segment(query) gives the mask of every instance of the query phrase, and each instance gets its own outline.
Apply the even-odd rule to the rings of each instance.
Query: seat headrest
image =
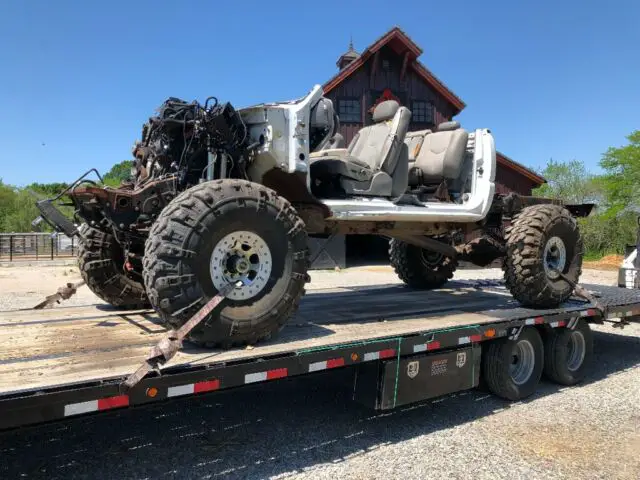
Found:
[[[399,108],[399,103],[394,100],[386,100],[377,105],[374,110],[372,117],[373,121],[377,123],[378,122],[384,121],[392,119],[395,115]]]
[[[459,122],[455,121],[447,121],[449,122],[444,122],[438,125],[437,130],[438,131],[449,131],[458,129],[461,127]]]

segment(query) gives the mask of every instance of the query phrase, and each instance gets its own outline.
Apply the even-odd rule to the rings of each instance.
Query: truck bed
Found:
[[[635,318],[640,312],[640,291],[600,286],[585,286],[596,294],[605,312],[596,311],[595,305],[574,298],[557,309],[537,310],[521,308],[502,286],[471,282],[450,282],[445,288],[429,291],[415,291],[403,286],[324,290],[307,293],[297,314],[274,339],[251,347],[224,351],[200,349],[188,344],[162,369],[163,378],[197,372],[200,378],[208,372],[219,372],[232,366],[241,366],[247,384],[252,372],[274,368],[293,374],[312,371],[311,364],[326,362],[339,352],[342,366],[369,359],[382,358],[387,351],[397,355],[479,341],[490,337],[507,336],[511,329],[525,324],[548,323],[552,326],[563,326],[573,317],[586,317],[594,321],[610,318]],[[151,348],[166,331],[153,311],[142,310],[124,311],[101,305],[67,308],[64,304],[45,310],[0,311],[0,403],[53,393],[110,386],[112,394],[121,380],[140,366]],[[239,379],[227,384],[243,384]]]

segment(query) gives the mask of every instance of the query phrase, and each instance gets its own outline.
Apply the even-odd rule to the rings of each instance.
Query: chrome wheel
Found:
[[[247,231],[238,231],[229,234],[222,238],[215,246],[211,255],[210,266],[210,273],[214,287],[219,290],[227,284],[242,281],[243,285],[235,288],[227,297],[233,300],[244,300],[254,297],[264,288],[268,281],[271,273],[272,265],[271,251],[265,241],[257,234]]]
[[[543,263],[545,272],[548,278],[552,279],[556,279],[560,276],[558,272],[563,272],[566,266],[567,257],[566,252],[566,247],[562,239],[556,236],[554,236],[548,240],[545,246],[543,254]]]
[[[567,357],[567,366],[568,370],[574,372],[578,370],[583,364],[586,352],[586,343],[585,338],[581,331],[571,331],[569,338]]]
[[[509,369],[509,373],[513,382],[517,385],[521,385],[527,382],[530,378],[534,370],[535,362],[535,352],[533,346],[529,340],[519,340],[514,346],[512,352],[511,363]]]

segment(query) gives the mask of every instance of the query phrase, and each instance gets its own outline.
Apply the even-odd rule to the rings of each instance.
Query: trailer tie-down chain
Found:
[[[77,283],[67,283],[63,286],[59,288],[55,294],[50,295],[45,298],[45,300],[34,306],[33,309],[43,309],[48,306],[61,302],[61,300],[66,300],[76,293],[78,288],[86,284],[84,281],[81,281]]]
[[[139,383],[146,375],[152,371],[160,372],[159,367],[169,361],[182,347],[182,340],[217,307],[234,288],[241,287],[244,283],[240,280],[236,282],[228,284],[219,290],[218,294],[213,297],[192,317],[178,329],[169,331],[151,350],[144,363],[120,385],[122,391],[126,392]]]

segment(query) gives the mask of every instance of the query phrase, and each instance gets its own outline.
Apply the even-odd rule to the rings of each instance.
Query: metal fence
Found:
[[[48,260],[52,260],[60,258],[70,258],[75,256],[77,252],[77,243],[74,238],[70,238],[65,235],[60,234],[52,236],[50,233],[0,233],[0,262],[5,261],[30,260],[33,261]]]

